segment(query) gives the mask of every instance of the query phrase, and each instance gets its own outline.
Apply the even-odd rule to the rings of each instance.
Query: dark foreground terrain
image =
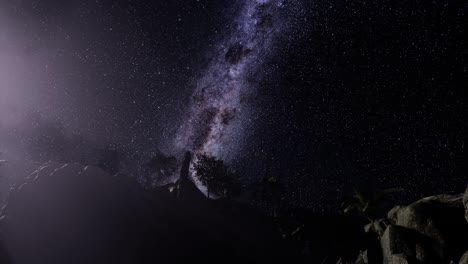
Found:
[[[112,176],[98,168],[74,163],[64,164],[48,162],[11,190],[6,204],[1,213],[0,263],[181,263],[188,261],[216,262],[235,261],[265,263],[284,259],[288,263],[451,263],[467,263],[468,255],[462,256],[468,249],[468,224],[464,216],[467,197],[445,195],[426,198],[411,205],[392,209],[386,219],[382,219],[372,227],[367,226],[367,234],[363,229],[365,222],[355,217],[335,216],[316,216],[301,212],[291,211],[278,218],[269,218],[255,209],[234,202],[207,200],[188,179],[178,181],[169,191],[165,188],[149,191],[143,190],[133,179],[122,176]]]
[[[126,177],[114,177],[97,168],[74,164],[49,163],[43,166],[26,181],[11,191],[7,204],[2,212],[2,227],[6,251],[12,263],[159,263],[172,262],[189,257],[196,257],[209,260],[219,256],[229,256],[233,259],[249,256],[253,258],[277,255],[285,253],[280,240],[264,223],[256,222],[257,217],[244,212],[247,217],[241,217],[235,212],[217,210],[200,195],[194,195],[180,199],[173,197],[169,192],[157,191],[150,193],[141,189],[137,183]]]

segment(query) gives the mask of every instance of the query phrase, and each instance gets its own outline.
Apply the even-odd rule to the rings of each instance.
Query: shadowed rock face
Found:
[[[6,206],[2,212],[2,225],[7,249],[14,263],[157,263],[176,262],[191,256],[201,260],[213,258],[214,255],[224,255],[233,258],[244,256],[258,257],[280,251],[274,249],[270,232],[259,225],[253,225],[244,219],[233,217],[228,213],[212,209],[209,204],[199,203],[185,204],[169,196],[156,193],[148,194],[129,178],[111,176],[98,168],[85,166],[78,164],[60,164],[51,162],[46,164],[28,178],[26,182],[17,186],[11,193]]]
[[[238,64],[242,58],[250,53],[250,51],[249,49],[245,49],[243,45],[239,44],[235,44],[230,47],[225,56],[226,61],[233,65]]]
[[[447,263],[458,260],[468,248],[468,224],[464,218],[464,208],[462,200],[463,195],[449,195],[443,194],[422,199],[410,205],[402,207],[396,207],[389,212],[388,217],[391,224],[387,229],[384,234],[381,241],[384,258],[384,263],[399,263],[400,259],[418,261],[422,263]]]

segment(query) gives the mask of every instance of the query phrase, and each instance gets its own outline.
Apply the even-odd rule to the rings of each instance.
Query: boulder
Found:
[[[454,259],[459,259],[466,250],[466,245],[468,245],[468,225],[464,218],[465,211],[462,200],[464,195],[449,195],[443,194],[422,199],[410,205],[406,206],[395,207],[388,213],[388,217],[391,224],[384,233],[381,242],[383,250],[384,259],[392,263],[390,258],[396,255],[403,258],[414,258],[424,263],[448,263]]]
[[[460,259],[459,264],[468,264],[468,250],[467,250]]]

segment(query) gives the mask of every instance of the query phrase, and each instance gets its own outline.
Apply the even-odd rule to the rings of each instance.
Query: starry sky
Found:
[[[0,3],[0,144],[8,160],[34,165],[48,159],[77,160],[94,155],[94,149],[110,147],[122,154],[121,170],[133,175],[145,173],[141,166],[158,151],[179,157],[186,150],[206,152],[219,156],[240,172],[247,187],[267,171],[280,177],[288,187],[287,200],[296,206],[304,206],[319,211],[334,211],[342,198],[353,186],[398,187],[405,189],[404,200],[442,192],[461,192],[467,186],[465,144],[467,132],[466,99],[466,44],[464,40],[467,3],[463,1],[368,1],[206,0],[176,1],[82,0],[63,1],[7,0]],[[10,167],[9,174],[19,169]]]

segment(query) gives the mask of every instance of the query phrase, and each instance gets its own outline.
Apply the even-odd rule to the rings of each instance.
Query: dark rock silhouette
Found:
[[[224,257],[231,261],[271,263],[277,258],[287,256],[292,264],[300,256],[309,263],[335,263],[339,258],[344,264],[359,255],[358,263],[447,263],[451,261],[465,263],[467,258],[468,223],[464,219],[465,212],[463,195],[441,195],[425,198],[407,206],[394,208],[388,215],[388,226],[380,240],[370,238],[362,231],[363,221],[350,216],[319,216],[300,211],[282,212],[276,220],[281,222],[280,233],[275,232],[272,223],[252,208],[231,201],[207,199],[190,179],[191,153],[186,152],[179,179],[173,186],[172,194],[163,188],[146,191],[133,179],[124,175],[112,176],[98,168],[75,163],[65,164],[48,162],[11,190],[6,204],[0,214],[0,263],[118,263],[179,263],[189,259],[196,262],[219,261]]]
[[[175,194],[175,196],[179,202],[186,202],[190,203],[194,201],[195,203],[199,202],[203,202],[206,198],[202,192],[198,188],[189,177],[190,169],[190,165],[192,158],[191,152],[187,151],[184,157],[184,160],[180,172],[180,176],[178,180],[173,185],[169,185],[170,191]]]
[[[186,259],[203,261],[212,260],[216,256],[229,256],[229,260],[243,260],[262,261],[287,252],[271,228],[261,222],[260,217],[237,206],[225,207],[224,205],[212,204],[206,199],[183,201],[192,195],[184,192],[188,188],[196,187],[188,181],[187,168],[190,154],[188,152],[179,182],[181,199],[177,199],[161,191],[146,192],[135,181],[124,176],[114,177],[95,167],[90,167],[79,164],[62,164],[50,162],[42,166],[23,183],[17,185],[11,192],[6,206],[1,214],[3,218],[2,227],[6,247],[14,263],[159,263],[179,263]]]
[[[190,164],[192,160],[192,154],[188,151],[187,151],[184,158],[180,173],[180,176],[176,183],[177,193],[176,195],[179,200],[188,202],[193,201],[202,201],[206,199],[204,195],[193,182],[189,177],[190,169]]]

